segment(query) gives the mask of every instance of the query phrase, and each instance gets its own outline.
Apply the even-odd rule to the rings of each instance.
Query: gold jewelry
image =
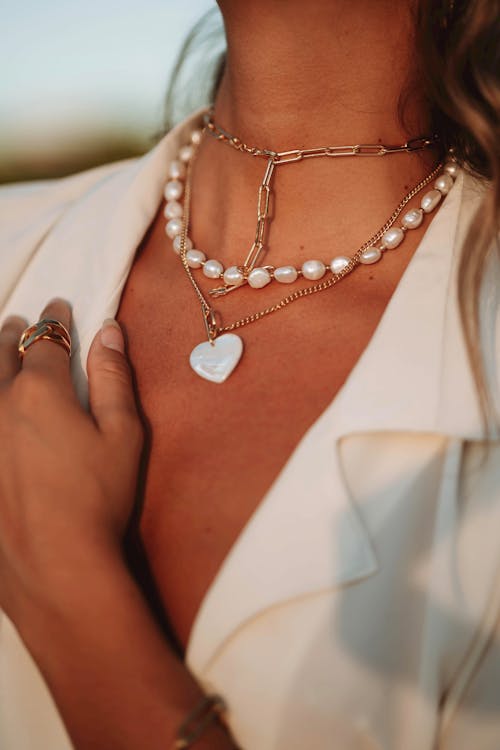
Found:
[[[257,227],[255,240],[243,264],[227,269],[234,275],[235,270],[242,274],[238,281],[228,282],[222,264],[214,260],[207,261],[204,253],[195,249],[188,235],[190,211],[192,162],[201,139],[201,131],[194,131],[190,143],[180,149],[179,158],[169,165],[169,180],[165,187],[166,204],[165,214],[169,221],[166,228],[200,303],[208,341],[195,347],[190,356],[190,365],[198,375],[213,382],[224,382],[238,363],[243,350],[243,341],[232,332],[282,309],[296,300],[330,288],[361,264],[371,264],[380,260],[384,252],[395,248],[401,244],[407,231],[421,226],[425,215],[432,212],[451,188],[459,170],[452,158],[444,165],[442,174],[438,176],[441,163],[403,198],[384,226],[359,248],[352,257],[338,256],[328,264],[318,260],[306,261],[301,270],[305,278],[319,281],[329,270],[332,274],[330,278],[296,291],[270,306],[226,325],[219,324],[214,310],[205,297],[194,277],[193,269],[202,268],[205,275],[211,278],[219,276],[224,279],[225,286],[210,291],[218,297],[246,283],[255,288],[260,288],[275,278],[279,281],[277,271],[284,271],[270,266],[256,267],[256,262],[264,248],[264,236],[269,213],[270,182],[275,166],[314,156],[329,156],[334,147],[278,153],[248,146],[229,134],[217,135],[218,139],[226,141],[235,148],[248,152],[255,156],[267,156],[268,162],[264,178],[259,189],[257,213]],[[392,227],[409,201],[435,178],[433,189],[423,195],[419,207],[408,210],[403,216],[400,227]],[[351,150],[338,155],[382,155],[381,148],[387,153],[387,147],[378,145],[379,153],[369,150],[365,153],[358,147],[337,147]],[[417,148],[423,148],[434,144],[437,140],[425,139]],[[392,150],[418,150],[406,144]],[[299,274],[298,269],[288,266],[295,274],[295,279]],[[184,191],[184,205],[178,202]],[[214,277],[214,265],[221,267]],[[253,283],[253,276],[258,274],[259,278]]]
[[[217,326],[215,312],[204,296],[193,275],[188,263],[186,241],[190,215],[191,181],[192,167],[191,163],[188,167],[184,198],[183,228],[180,237],[180,257],[185,270],[198,297],[203,311],[208,340],[212,342],[219,336],[249,324],[283,308],[302,297],[331,288],[361,263],[359,259],[363,252],[374,245],[387,231],[394,223],[408,202],[437,175],[442,165],[441,163],[425,178],[420,182],[405,196],[382,228],[360,247],[342,270],[323,282],[298,290],[283,298],[276,304],[225,326]],[[401,228],[403,236],[408,227]],[[379,247],[380,251],[380,258],[383,250]]]
[[[255,237],[245,260],[241,266],[234,266],[219,274],[224,280],[224,286],[210,290],[211,295],[217,297],[240,288],[247,283],[254,288],[263,288],[275,278],[286,283],[302,276],[310,280],[318,280],[322,275],[323,262],[313,261],[306,262],[300,270],[290,266],[284,266],[277,269],[267,266],[255,268],[258,261],[265,252],[265,237],[270,215],[270,199],[272,178],[276,167],[309,158],[334,157],[384,156],[404,152],[409,153],[436,146],[439,142],[438,136],[419,136],[411,139],[400,145],[364,144],[295,149],[281,152],[250,146],[215,122],[213,118],[213,107],[204,116],[205,129],[208,134],[237,150],[247,153],[253,156],[266,158],[268,162],[264,177],[259,188],[257,206],[257,221]],[[210,261],[210,268],[203,271],[216,271],[223,266],[217,261]],[[347,258],[338,259],[345,265]],[[343,265],[340,261],[336,266]]]
[[[290,284],[303,277],[308,280],[317,281],[323,277],[328,270],[335,274],[347,267],[351,259],[345,256],[338,256],[325,262],[321,260],[306,260],[299,269],[292,265],[277,267],[268,264],[255,268],[256,260],[265,251],[264,240],[266,224],[269,218],[270,176],[271,172],[268,167],[259,190],[257,210],[257,222],[256,237],[249,254],[241,265],[233,265],[225,270],[223,264],[215,259],[207,260],[205,253],[198,249],[193,249],[192,241],[186,237],[186,258],[191,269],[201,269],[207,278],[223,280],[224,285],[211,289],[208,293],[214,297],[223,296],[248,284],[249,288],[260,289],[274,281],[283,284]],[[393,248],[403,240],[403,229],[416,227],[421,224],[422,216],[412,214],[403,218],[403,228],[389,231],[402,209],[416,192],[411,191],[381,229],[382,235],[377,234],[360,250],[359,259],[360,263],[371,264],[380,258],[380,253],[370,246],[380,238],[385,247]],[[179,254],[181,238],[183,206],[174,198],[168,201],[165,208],[165,215],[168,220],[166,226],[166,233],[172,239],[173,249]],[[185,188],[181,178],[186,176],[186,165],[193,157],[195,152],[190,152],[189,159],[175,160],[171,163],[169,171],[176,173],[175,186],[180,196]],[[415,188],[417,192],[437,175],[438,167]],[[168,182],[164,192],[169,193],[175,182]]]
[[[43,318],[36,323],[26,328],[21,335],[18,346],[19,357],[23,358],[25,353],[29,347],[38,341],[43,340],[51,341],[63,347],[70,358],[71,356],[71,337],[69,332],[62,322],[54,319]]]
[[[439,136],[435,134],[431,136],[425,135],[412,138],[400,145],[368,144],[362,144],[320,147],[305,149],[297,149],[281,152],[248,145],[238,137],[230,133],[214,121],[214,111],[212,106],[203,116],[206,132],[215,138],[240,151],[245,152],[253,156],[268,158],[272,157],[275,164],[297,161],[304,159],[324,156],[333,157],[362,156],[381,156],[404,152],[412,152],[435,146],[439,143]]]
[[[309,280],[317,280],[322,277],[328,264],[316,260],[308,261],[299,268],[289,265],[277,267],[266,265],[256,268],[257,263],[266,251],[265,238],[270,218],[270,201],[272,180],[276,167],[309,158],[329,157],[378,156],[403,152],[412,152],[437,145],[438,136],[423,136],[409,140],[405,144],[394,146],[379,144],[363,144],[343,146],[330,146],[279,152],[248,145],[213,121],[213,109],[204,115],[205,126],[204,131],[233,148],[256,157],[265,157],[268,163],[258,192],[257,211],[257,222],[254,240],[244,262],[225,269],[220,261],[213,259],[208,260],[201,250],[194,250],[190,238],[187,242],[190,268],[201,268],[206,277],[224,280],[224,285],[210,290],[209,295],[217,297],[238,289],[247,284],[252,288],[259,289],[274,281],[287,284],[293,283],[302,276]],[[164,215],[168,220],[166,227],[167,234],[173,241],[174,250],[178,253],[180,249],[182,206],[178,201],[183,191],[183,180],[186,175],[186,166],[192,158],[202,136],[202,131],[196,130],[191,134],[191,143],[181,147],[178,156],[169,166],[169,181],[165,187],[166,206]],[[335,268],[346,265],[349,259],[343,257],[336,259]]]
[[[207,695],[200,702],[188,715],[178,730],[173,744],[171,750],[182,750],[192,747],[195,743],[209,727],[215,723],[226,709],[226,705],[221,697],[217,695]]]

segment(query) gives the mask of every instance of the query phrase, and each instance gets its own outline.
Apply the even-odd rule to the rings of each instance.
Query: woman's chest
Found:
[[[150,439],[141,523],[141,532],[153,574],[179,640],[186,642],[200,602],[229,550],[304,434],[334,398],[369,341],[393,289],[386,283],[377,287],[367,274],[353,286],[347,278],[342,288],[315,295],[240,330],[245,352],[233,374],[222,384],[211,383],[198,377],[189,366],[189,353],[205,336],[200,308],[178,261],[164,263],[166,275],[158,274],[160,245],[152,239],[136,260],[125,287],[117,317],[127,330],[129,352],[135,371],[138,395],[149,429]],[[239,303],[234,292],[231,309],[225,314],[228,321],[236,315]],[[262,304],[257,291],[249,302],[257,307]],[[240,305],[249,305],[248,296]]]
[[[178,637],[185,645],[194,618],[204,594],[234,542],[306,431],[327,406],[342,382],[342,373],[329,368],[329,379],[317,373],[319,364],[316,358],[294,363],[291,357],[277,353],[276,358],[266,357],[258,334],[246,337],[243,359],[227,381],[219,385],[202,380],[189,368],[189,352],[202,338],[201,320],[196,319],[192,330],[171,332],[168,343],[149,337],[149,321],[143,321],[128,307],[125,295],[119,318],[126,326],[129,338],[129,350],[135,371],[138,395],[148,429],[147,460],[140,530],[154,578]]]

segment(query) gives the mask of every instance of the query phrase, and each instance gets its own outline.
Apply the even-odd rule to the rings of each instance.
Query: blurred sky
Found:
[[[164,96],[172,66],[183,40],[193,23],[209,8],[215,4],[213,0],[39,0],[0,0],[0,71],[0,157],[12,159],[18,154],[26,154],[42,145],[49,151],[78,136],[88,137],[93,129],[135,131],[147,136],[161,128]]]

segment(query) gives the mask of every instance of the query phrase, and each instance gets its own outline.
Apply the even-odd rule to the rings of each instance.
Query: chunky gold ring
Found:
[[[53,326],[59,329],[61,329],[61,333],[66,336],[67,340],[71,340],[71,336],[69,331],[66,327],[61,321],[54,319],[46,318],[42,318],[34,325],[39,326],[42,324],[45,324]]]
[[[44,318],[24,330],[20,338],[18,346],[19,356],[22,358],[29,347],[38,341],[45,340],[58,344],[64,348],[69,357],[71,356],[71,337],[69,331],[60,321],[52,319]]]

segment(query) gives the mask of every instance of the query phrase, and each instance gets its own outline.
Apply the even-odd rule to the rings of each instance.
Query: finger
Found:
[[[101,432],[122,440],[126,437],[135,438],[137,442],[142,441],[142,430],[138,414],[133,388],[131,370],[125,352],[124,338],[119,324],[111,319],[107,319],[91,344],[87,361],[87,368],[89,379],[89,402],[91,411]]]
[[[55,342],[47,340],[38,340],[29,346],[24,354],[22,365],[23,369],[43,371],[59,379],[67,379],[69,374],[69,357],[63,346]],[[54,299],[45,307],[40,316],[39,321],[45,318],[60,321],[69,332],[71,324],[71,309],[67,302],[61,299]]]
[[[10,316],[5,320],[0,329],[0,384],[10,381],[19,371],[21,364],[18,348],[19,340],[23,331],[26,327],[26,320],[17,316]]]

